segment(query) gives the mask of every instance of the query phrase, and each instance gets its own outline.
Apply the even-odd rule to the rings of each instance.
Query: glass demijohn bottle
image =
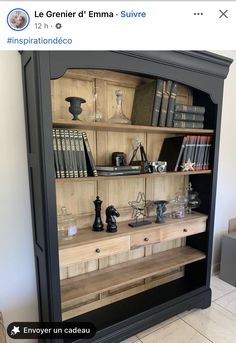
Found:
[[[118,90],[115,92],[116,96],[116,107],[114,115],[109,119],[109,122],[113,123],[130,124],[132,124],[131,123],[130,119],[125,116],[123,112],[122,106],[123,100],[123,92],[120,90]]]

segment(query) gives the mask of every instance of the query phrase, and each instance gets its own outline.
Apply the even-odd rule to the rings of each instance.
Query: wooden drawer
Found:
[[[184,237],[199,233],[206,231],[206,220],[195,220],[193,221],[187,221],[183,223],[179,223],[173,224],[160,228],[160,239],[161,241],[166,240],[171,240],[177,238]]]
[[[135,248],[139,246],[144,246],[149,244],[158,243],[160,240],[160,230],[158,229],[153,229],[151,230],[146,230],[145,232],[141,232],[136,234],[131,235],[131,236],[130,240],[131,248]]]
[[[124,237],[121,237],[109,239],[93,243],[62,249],[59,252],[60,267],[71,265],[83,261],[95,259],[127,251],[130,249],[130,239],[129,235]]]

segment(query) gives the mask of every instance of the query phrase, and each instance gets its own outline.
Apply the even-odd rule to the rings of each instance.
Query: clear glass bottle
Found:
[[[187,213],[191,214],[192,213],[192,209],[194,209],[198,208],[201,204],[201,200],[200,200],[198,192],[195,191],[192,186],[191,182],[189,182],[187,190],[187,200],[188,198],[187,205]]]
[[[129,118],[127,118],[123,112],[122,106],[123,100],[123,92],[120,90],[118,90],[115,92],[116,96],[116,107],[114,115],[109,119],[109,122],[112,123],[130,124],[131,124],[131,122]]]
[[[75,218],[71,213],[67,213],[67,211],[66,207],[63,206],[61,209],[61,215],[60,213],[57,217],[58,231],[59,242],[61,240],[65,240],[72,239],[77,233],[77,226]]]

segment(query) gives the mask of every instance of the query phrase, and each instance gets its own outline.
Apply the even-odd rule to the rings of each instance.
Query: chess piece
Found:
[[[117,228],[116,217],[119,217],[120,215],[118,211],[117,211],[113,205],[111,205],[106,208],[106,218],[107,228],[107,232],[114,233],[112,232],[117,232]]]
[[[95,218],[93,226],[93,231],[102,231],[104,230],[104,226],[101,217],[101,206],[102,202],[99,197],[100,196],[97,196],[95,202],[94,200],[95,208]]]

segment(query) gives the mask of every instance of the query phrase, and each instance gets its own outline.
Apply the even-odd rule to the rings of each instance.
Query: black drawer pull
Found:
[[[94,251],[96,251],[96,253],[100,253],[100,249],[98,248]]]
[[[189,229],[185,228],[184,227],[183,232],[188,232],[188,230]]]
[[[145,242],[149,241],[149,239],[150,238],[146,237],[144,239]]]

